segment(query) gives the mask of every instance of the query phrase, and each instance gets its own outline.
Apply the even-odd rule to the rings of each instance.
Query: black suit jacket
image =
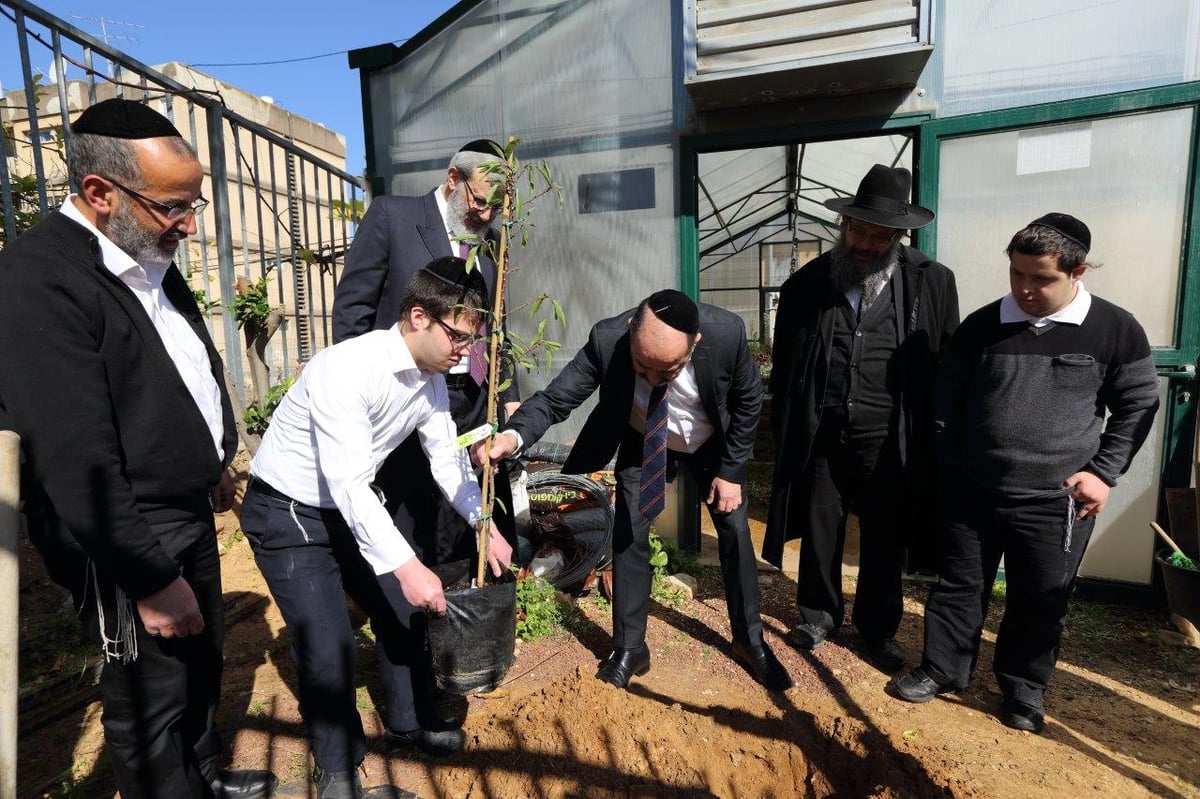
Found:
[[[377,329],[388,328],[397,322],[401,303],[410,279],[434,258],[454,255],[434,194],[435,190],[419,197],[380,196],[373,198],[355,234],[354,241],[346,256],[346,267],[336,288],[333,315],[333,334],[335,343]],[[491,297],[496,283],[496,263],[481,251],[478,260],[478,267]],[[519,401],[519,394],[514,381],[499,398],[502,403]],[[489,229],[486,237],[494,239],[495,233]]]
[[[134,600],[156,592],[179,576],[177,565],[149,522],[201,504],[236,452],[237,440],[232,409],[224,387],[223,368],[187,282],[173,266],[166,273],[162,288],[204,343],[221,394],[225,425],[222,460],[216,453],[209,429],[138,298],[103,266],[97,237],[57,211],[0,251],[0,399],[12,428],[21,436],[27,474],[35,483],[24,491],[27,501],[44,505],[38,516],[58,519],[37,541],[54,576],[56,562],[88,557]]]
[[[602,469],[611,460],[628,429],[636,377],[632,366],[629,322],[637,309],[632,309],[593,326],[587,343],[547,388],[526,400],[505,428],[518,431],[527,447],[542,437],[550,426],[561,421],[598,389],[600,398],[572,448],[563,472],[582,473]],[[701,450],[715,476],[726,480],[744,482],[746,465],[751,457],[763,396],[762,382],[748,347],[744,325],[739,316],[715,306],[700,304],[700,339],[692,355],[702,405],[715,430]]]

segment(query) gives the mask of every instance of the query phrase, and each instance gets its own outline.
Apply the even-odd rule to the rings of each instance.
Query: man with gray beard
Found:
[[[165,117],[141,103],[117,98],[91,105],[72,123],[66,160],[74,192],[55,211],[0,251],[0,405],[20,438],[24,457],[23,496],[30,537],[42,555],[51,578],[72,592],[76,613],[104,661],[99,682],[105,740],[118,791],[124,799],[266,797],[277,781],[270,772],[219,769],[222,746],[216,723],[221,684],[224,627],[220,567],[213,514],[231,508],[235,489],[228,469],[238,444],[220,358],[187,282],[172,261],[181,242],[197,231],[196,217],[209,202],[200,194],[205,173],[193,149]]]
[[[841,214],[841,234],[833,248],[797,270],[782,286],[775,324],[771,382],[772,416],[777,452],[763,557],[779,567],[786,540],[801,538],[798,589],[799,623],[787,637],[801,651],[812,651],[840,627],[844,616],[841,574],[846,518],[852,511],[858,518],[860,537],[859,570],[853,616],[867,659],[886,672],[899,671],[906,659],[894,637],[902,616],[901,580],[906,546],[913,552],[910,567],[925,559],[936,536],[931,391],[940,352],[958,324],[958,302],[953,272],[900,241],[904,232],[930,224],[934,213],[908,202],[912,182],[908,169],[873,165],[853,197],[832,199],[824,204]]]

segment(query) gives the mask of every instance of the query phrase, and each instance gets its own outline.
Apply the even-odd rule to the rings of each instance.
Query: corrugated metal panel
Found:
[[[701,108],[746,103],[747,81],[758,77],[777,99],[780,77],[792,82],[790,96],[846,93],[912,85],[931,48],[929,0],[694,0],[695,15],[689,43],[686,84]],[[853,81],[838,81],[836,71],[839,64],[852,68]]]

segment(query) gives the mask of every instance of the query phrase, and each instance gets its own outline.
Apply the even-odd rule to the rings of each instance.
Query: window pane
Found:
[[[963,315],[1008,293],[1007,259],[1003,251],[1012,235],[1031,220],[1051,211],[1067,212],[1083,220],[1091,228],[1093,248],[1088,261],[1102,266],[1084,276],[1088,291],[1116,302],[1134,314],[1146,330],[1153,346],[1173,346],[1192,109],[1176,109],[1069,125],[1052,126],[945,140],[941,143],[937,241],[938,259],[955,270]]]

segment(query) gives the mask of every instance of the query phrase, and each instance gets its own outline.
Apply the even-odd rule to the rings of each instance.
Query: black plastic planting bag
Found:
[[[516,583],[511,574],[506,572],[500,582],[479,588],[464,588],[446,591],[447,613],[442,616],[429,616],[428,629],[435,677],[440,688],[451,693],[464,694],[494,690],[502,681],[514,661],[516,610]]]

